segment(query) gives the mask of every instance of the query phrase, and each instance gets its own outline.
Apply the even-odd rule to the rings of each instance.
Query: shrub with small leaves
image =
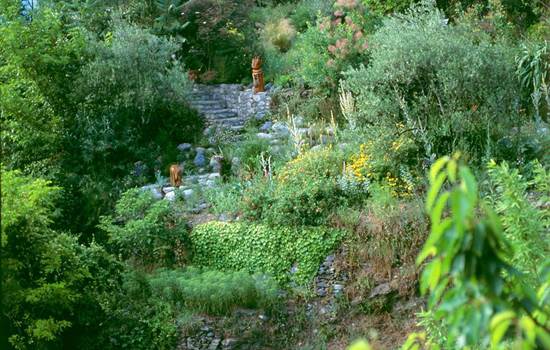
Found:
[[[164,200],[157,201],[153,197],[151,192],[138,189],[133,189],[124,193],[116,205],[114,216],[102,217],[100,228],[109,234],[109,243],[118,254],[123,258],[139,265],[156,264],[170,265],[179,260],[184,259],[185,245],[188,229],[186,221],[178,210],[177,204]]]
[[[284,283],[291,281],[304,285],[310,282],[324,258],[335,248],[343,236],[343,232],[336,230],[318,227],[313,228],[309,227],[298,228],[282,227],[274,227],[246,222],[225,223],[221,222],[210,222],[195,227],[190,235],[193,255],[193,263],[201,266],[218,269],[224,271],[238,271],[242,270],[252,273],[266,273],[272,276],[278,281]]]

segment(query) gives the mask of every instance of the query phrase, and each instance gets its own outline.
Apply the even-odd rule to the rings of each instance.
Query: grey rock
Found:
[[[261,133],[257,133],[256,136],[261,139],[265,139],[269,140],[273,138],[273,135],[271,134],[265,133],[259,132]]]
[[[273,85],[272,83],[268,83],[266,84],[265,85],[265,90],[268,91],[272,89]]]
[[[165,196],[164,199],[170,201],[174,201],[176,198],[176,194],[173,190],[172,192],[168,192]]]
[[[344,286],[341,284],[334,284],[333,286],[334,294],[341,294],[339,293],[343,292]]]
[[[163,196],[161,191],[159,187],[156,185],[147,185],[140,188],[144,191],[150,191],[153,197],[153,198],[157,200],[162,199]]]
[[[311,147],[310,151],[315,152],[322,150],[323,146],[321,145],[316,145],[312,147]]]
[[[163,187],[162,191],[166,194],[170,192],[172,192],[176,189],[174,187],[170,186],[168,187]]]
[[[222,341],[222,345],[223,349],[229,350],[234,348],[239,340],[232,338],[227,338]]]
[[[202,168],[206,166],[207,164],[207,162],[204,148],[199,147],[195,149],[197,153],[194,159],[194,163],[198,168]]]
[[[192,150],[192,145],[189,143],[182,143],[177,146],[177,149],[181,152],[188,152]]]
[[[276,122],[271,127],[273,131],[281,135],[286,136],[290,133],[288,128],[286,124],[281,122]]]
[[[295,116],[293,121],[296,126],[296,127],[300,128],[304,126],[305,124],[304,118],[301,116]]]
[[[273,124],[271,121],[268,121],[264,123],[259,129],[260,131],[265,132],[269,131],[271,128]]]
[[[187,199],[193,196],[194,192],[193,189],[186,189],[182,191],[182,193],[185,199]]]
[[[269,320],[269,317],[268,316],[264,314],[260,314],[259,317],[260,320],[264,321],[264,322]]]
[[[220,178],[221,177],[219,172],[214,172],[216,173],[211,173],[208,175],[208,179],[211,180],[215,180]]]
[[[219,346],[221,342],[221,339],[217,338],[213,339],[208,348],[208,350],[214,350],[218,349]]]
[[[369,298],[373,298],[378,296],[383,295],[389,294],[392,290],[390,283],[383,283],[383,284],[376,286],[371,292],[369,296]]]

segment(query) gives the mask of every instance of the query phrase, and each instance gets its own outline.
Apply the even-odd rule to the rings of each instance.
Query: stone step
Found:
[[[220,115],[233,114],[237,115],[237,111],[227,108],[219,108],[217,109],[213,108],[209,108],[207,109],[203,109],[202,111],[206,116],[206,114],[211,115]]]
[[[226,101],[220,100],[192,100],[188,103],[193,106],[198,107],[196,106],[205,107],[217,107],[221,106],[226,107],[227,105]]]
[[[231,126],[238,125],[244,125],[246,122],[246,120],[242,118],[236,117],[234,118],[229,118],[218,121],[223,125],[227,125]]]
[[[238,116],[237,113],[230,111],[226,111],[228,112],[210,113],[203,113],[203,115],[206,119],[211,120],[221,120],[229,118],[234,118]]]

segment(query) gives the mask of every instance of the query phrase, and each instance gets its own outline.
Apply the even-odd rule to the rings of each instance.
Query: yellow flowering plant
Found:
[[[361,184],[370,183],[376,181],[389,188],[391,193],[397,197],[406,197],[413,194],[415,187],[415,175],[411,173],[409,163],[415,159],[410,155],[415,153],[416,146],[413,140],[409,137],[403,124],[396,124],[394,130],[385,132],[386,137],[374,138],[359,145],[359,151],[351,156],[346,167],[346,176]]]

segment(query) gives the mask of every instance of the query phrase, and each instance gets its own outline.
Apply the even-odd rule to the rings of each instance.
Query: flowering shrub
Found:
[[[402,133],[396,139],[391,135],[384,138],[373,139],[359,146],[359,151],[350,157],[346,166],[346,175],[350,180],[367,187],[372,182],[378,181],[384,186],[388,188],[392,194],[397,197],[408,197],[414,192],[416,185],[415,177],[409,169],[408,163],[409,155],[415,151],[414,141]],[[395,128],[398,132],[405,127],[399,123]]]
[[[334,90],[340,77],[340,72],[350,67],[367,61],[367,50],[368,46],[367,35],[373,28],[372,16],[369,15],[364,7],[356,1],[337,1],[334,6],[335,10],[331,17],[323,17],[318,19],[316,24],[309,27],[302,33],[297,36],[295,44],[288,53],[288,65],[289,73],[294,82],[328,91]]]
[[[338,184],[338,179],[342,171],[342,166],[344,159],[343,152],[333,149],[329,146],[318,150],[305,152],[284,165],[275,175],[272,180],[264,179],[254,182],[244,193],[243,203],[245,216],[256,219],[263,219],[272,226],[281,224],[294,225],[321,225],[326,222],[329,215],[345,200],[347,195]]]

